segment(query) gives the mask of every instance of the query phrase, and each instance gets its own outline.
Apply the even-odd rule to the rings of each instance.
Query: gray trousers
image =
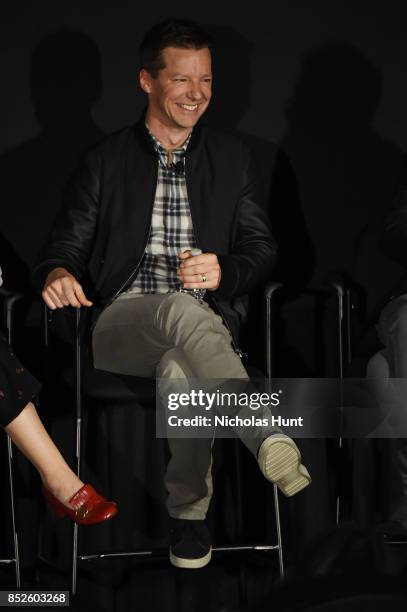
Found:
[[[200,301],[185,293],[145,294],[122,295],[101,314],[93,333],[94,364],[96,368],[118,373],[151,378],[185,380],[192,379],[248,379],[247,373],[231,344],[231,337],[221,318],[205,302]],[[166,505],[169,513],[173,518],[198,519],[205,518],[212,494],[212,439],[168,438],[171,457],[166,470],[165,483],[168,493]],[[281,430],[270,427],[270,431],[259,430],[254,436],[239,436],[256,458],[258,448],[264,438]]]

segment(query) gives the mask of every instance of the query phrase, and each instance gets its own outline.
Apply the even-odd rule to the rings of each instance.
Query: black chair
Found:
[[[331,360],[330,369],[337,377],[341,383],[352,360],[352,314],[356,307],[357,297],[354,286],[350,282],[347,276],[341,272],[331,272],[324,281],[321,287],[307,289],[303,291],[301,295],[307,295],[318,301],[324,302],[335,297],[335,317],[334,322],[330,321],[330,328],[335,329],[328,342],[329,349],[334,349]],[[343,414],[341,410],[341,420],[339,426],[339,436],[337,440],[333,458],[337,483],[335,499],[336,524],[339,525],[346,503],[347,492],[346,487],[347,473],[343,466],[347,466],[347,461],[344,461],[344,457],[348,451],[346,440],[343,439]],[[267,345],[267,377],[270,382],[275,370],[275,360],[274,356],[276,352],[271,350],[272,342],[271,332],[272,328],[271,322],[272,316],[270,299],[267,306],[267,325],[270,332]],[[271,296],[278,292],[283,293],[283,284],[275,283],[270,286]],[[322,317],[321,306],[319,311]]]
[[[75,311],[75,362],[74,369],[66,370],[64,377],[74,392],[75,397],[76,439],[76,473],[81,477],[86,433],[84,429],[84,421],[87,411],[84,411],[84,400],[107,406],[113,403],[131,403],[143,406],[155,406],[155,380],[119,375],[94,369],[89,361],[84,340],[85,322],[82,309]],[[99,559],[132,558],[160,558],[168,555],[167,549],[119,551],[89,552],[79,551],[79,527],[74,523],[73,530],[72,567],[72,593],[77,594],[78,562]],[[274,502],[277,542],[273,544],[239,544],[212,547],[214,552],[274,551],[278,552],[280,578],[284,576],[284,565],[279,506],[278,489],[274,484]],[[234,455],[236,523],[236,532],[238,539],[243,531],[240,441],[234,439]],[[265,289],[266,311],[267,357],[267,376],[271,378],[272,356],[271,317],[272,311],[272,301],[275,291],[280,287],[280,283],[271,283]],[[45,335],[45,343],[48,348],[50,341],[49,325],[53,317],[53,312],[46,307],[44,313]],[[243,602],[247,599],[245,567],[243,563],[239,576],[240,597]]]
[[[7,445],[8,465],[9,485],[10,507],[11,514],[13,550],[13,558],[0,558],[0,564],[14,564],[16,586],[17,590],[21,588],[20,564],[19,555],[19,550],[18,535],[16,521],[14,489],[14,467],[13,446],[10,438],[7,434]],[[0,298],[3,302],[3,315],[5,328],[7,336],[7,340],[10,346],[12,345],[13,335],[13,323],[14,305],[24,296],[19,293],[0,288]]]
[[[374,332],[373,322],[366,316],[366,297],[364,287],[358,284],[348,275],[342,274],[338,281],[332,283],[338,294],[338,330],[341,344],[340,355],[340,379],[350,376],[362,377],[366,375],[366,370],[370,359],[374,358],[381,344]],[[359,440],[345,440],[346,446],[343,450],[343,442],[342,438],[339,445],[347,457],[347,474],[348,478],[353,466],[360,461],[366,461],[367,453],[370,458],[381,449],[383,442],[375,439]],[[384,537],[384,543],[391,545],[407,545],[407,537],[403,536],[397,537]],[[345,498],[349,498],[353,494],[349,490],[349,486],[343,485],[342,490]],[[340,512],[340,503],[338,498],[337,520],[339,524]],[[385,454],[388,461],[390,460],[389,451],[385,449]]]
[[[330,286],[334,289],[337,299],[338,370],[338,376],[341,383],[345,382],[346,378],[359,378],[364,376],[369,355],[377,344],[371,333],[365,334],[372,325],[368,321],[366,301],[366,293],[362,285],[356,283],[348,273],[338,271],[329,281]],[[339,481],[336,510],[336,524],[339,525],[341,521],[350,519],[352,512],[351,508],[355,494],[355,485],[351,476],[354,472],[355,468],[366,461],[366,455],[371,453],[375,440],[363,440],[351,438],[345,439],[343,435],[344,426],[343,415],[344,404],[341,404],[341,433],[338,443],[338,456],[337,460]],[[355,347],[360,343],[362,337],[363,347],[361,354],[356,357]],[[367,341],[363,339],[367,335]]]
[[[355,307],[354,295],[351,290],[350,283],[346,281],[343,275],[336,275],[336,278],[332,278],[327,282],[335,291],[337,299],[337,319],[338,357],[338,377],[341,384],[344,378],[345,373],[350,365],[352,357],[352,332],[351,334],[352,312]],[[336,525],[339,525],[344,509],[346,494],[346,470],[340,469],[338,474],[339,478],[339,484],[337,488],[336,505]],[[343,458],[349,451],[348,445],[344,442],[343,435],[343,404],[341,407],[340,435],[338,440],[337,455],[337,465],[347,466],[347,461]]]

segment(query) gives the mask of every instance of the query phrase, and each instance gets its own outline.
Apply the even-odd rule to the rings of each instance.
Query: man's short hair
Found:
[[[162,51],[168,47],[174,47],[188,49],[197,49],[208,48],[212,51],[212,40],[209,34],[199,25],[192,21],[186,20],[168,19],[153,26],[146,34],[139,48],[140,62],[141,68],[149,72],[152,77],[157,78],[159,69],[160,70],[166,67],[162,56]]]

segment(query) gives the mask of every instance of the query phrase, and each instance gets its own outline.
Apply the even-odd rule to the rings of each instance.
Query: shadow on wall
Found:
[[[226,26],[207,26],[215,41],[213,60],[214,86],[211,104],[203,119],[208,124],[219,129],[236,133],[250,146],[255,157],[265,191],[265,201],[274,234],[278,244],[278,261],[272,275],[273,279],[283,282],[286,289],[285,294],[291,299],[300,294],[307,285],[313,275],[315,260],[314,248],[310,239],[299,196],[297,181],[291,162],[285,150],[276,142],[239,131],[239,123],[250,107],[252,86],[251,65],[255,45],[240,33]],[[263,308],[264,304],[263,287],[260,287],[250,294],[249,318],[242,334],[242,346],[248,351],[250,363],[260,369],[264,367],[264,321]],[[308,368],[302,362],[299,368],[302,372]],[[292,354],[291,363],[299,357]],[[264,119],[259,119],[260,125],[264,125]]]
[[[306,286],[312,275],[314,266],[314,250],[310,240],[298,194],[297,183],[289,158],[283,148],[273,140],[268,140],[239,131],[239,123],[251,105],[252,78],[251,73],[251,64],[254,45],[241,34],[228,27],[208,26],[209,30],[216,42],[213,64],[214,80],[214,90],[211,104],[203,120],[212,126],[227,131],[235,132],[246,141],[253,151],[265,189],[266,203],[275,236],[279,246],[279,259],[273,277],[284,282],[292,292],[297,292]],[[294,255],[294,250],[301,252],[301,259]],[[260,126],[265,123],[264,118],[259,118]]]
[[[21,266],[29,270],[33,264],[40,248],[46,239],[60,205],[60,197],[64,184],[84,150],[101,139],[104,133],[94,124],[91,111],[102,95],[102,87],[100,53],[94,41],[82,32],[68,29],[62,29],[48,34],[40,40],[32,52],[30,70],[30,89],[36,117],[40,128],[38,136],[4,153],[0,158],[0,172],[3,200],[2,228],[3,240],[12,244],[15,252],[14,257],[10,257],[4,267],[4,277],[8,286],[28,290],[27,274],[21,276]]]
[[[287,129],[282,144],[292,160],[309,230],[317,251],[317,265],[313,279],[318,282],[331,270],[340,269],[349,272],[356,282],[363,286],[367,299],[367,312],[371,314],[401,271],[398,267],[379,254],[377,239],[383,217],[392,197],[401,163],[401,153],[395,145],[382,137],[372,124],[382,94],[382,75],[380,69],[358,48],[348,44],[327,43],[313,49],[303,58],[293,98],[286,105]]]

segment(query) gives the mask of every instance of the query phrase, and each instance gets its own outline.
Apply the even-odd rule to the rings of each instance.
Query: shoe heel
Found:
[[[62,518],[68,515],[67,510],[64,505],[57,500],[49,491],[43,488],[43,494],[46,501],[53,511],[58,518]]]
[[[267,479],[275,483],[282,493],[289,497],[294,495],[309,485],[312,480],[305,466],[301,464],[301,456],[299,451],[294,442],[284,439],[270,439],[268,444],[261,448],[260,465],[263,473]]]
[[[56,507],[55,505],[51,505],[52,508],[55,514],[58,518],[62,518],[66,516],[67,516],[67,514],[64,509]]]
[[[282,491],[287,497],[291,497],[306,487],[311,483],[311,478],[306,468],[301,464],[297,470],[293,470],[285,475],[280,481],[276,483]]]

